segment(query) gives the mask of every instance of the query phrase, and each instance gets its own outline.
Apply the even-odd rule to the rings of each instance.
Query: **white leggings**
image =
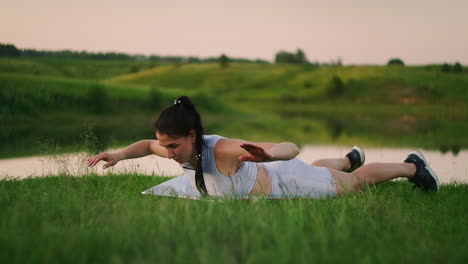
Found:
[[[294,197],[317,198],[333,197],[336,196],[336,185],[328,168],[312,166],[296,158],[295,159],[284,161],[279,161],[263,163],[263,165],[272,181],[272,191],[270,195],[272,197],[278,198],[283,197]]]

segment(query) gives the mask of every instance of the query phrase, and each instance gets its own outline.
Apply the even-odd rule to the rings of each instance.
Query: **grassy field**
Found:
[[[20,181],[0,181],[0,263],[104,263],[283,263],[350,263],[466,263],[468,259],[466,235],[468,231],[468,205],[465,201],[468,194],[468,185],[443,185],[439,193],[433,195],[411,190],[411,185],[405,182],[393,182],[366,189],[362,192],[331,199],[307,200],[228,200],[221,202],[198,201],[140,195],[140,192],[167,179],[154,176],[131,175],[88,176],[76,178],[66,176],[29,179]]]

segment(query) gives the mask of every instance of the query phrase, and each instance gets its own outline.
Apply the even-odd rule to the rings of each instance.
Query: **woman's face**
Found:
[[[184,137],[175,138],[166,134],[162,134],[156,131],[156,136],[159,141],[159,144],[166,149],[167,153],[167,157],[174,160],[180,164],[183,164],[192,160],[195,158],[195,152],[194,145],[196,137],[195,131],[191,130],[188,136]]]

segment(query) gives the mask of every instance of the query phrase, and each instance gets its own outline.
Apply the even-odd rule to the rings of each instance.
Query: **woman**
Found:
[[[308,197],[313,198],[330,197],[361,189],[365,186],[380,183],[404,176],[424,191],[439,191],[439,182],[437,176],[430,168],[420,152],[411,152],[403,163],[374,163],[363,166],[365,160],[364,153],[359,147],[355,147],[343,158],[318,160],[309,165],[295,158],[300,151],[295,144],[287,142],[279,143],[255,143],[237,139],[229,139],[214,135],[205,136],[200,116],[190,99],[186,95],[175,100],[174,104],[162,111],[158,116],[154,124],[157,140],[141,140],[120,151],[112,153],[102,153],[88,159],[88,166],[94,166],[101,160],[106,161],[104,168],[114,166],[119,160],[137,158],[152,154],[174,160],[184,167],[185,175],[157,186],[160,190],[169,187],[193,189],[185,192],[192,196],[207,195],[219,196],[234,195],[238,196],[297,197]]]

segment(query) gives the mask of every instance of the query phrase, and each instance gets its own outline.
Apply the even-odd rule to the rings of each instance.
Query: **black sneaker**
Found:
[[[409,154],[404,162],[409,163],[413,163],[416,167],[416,171],[415,176],[409,179],[410,182],[414,183],[414,187],[418,187],[425,191],[438,191],[440,187],[439,180],[437,176],[431,168],[430,168],[421,152],[415,151]]]
[[[354,146],[350,152],[345,156],[350,160],[351,166],[350,170],[347,172],[351,172],[355,170],[363,165],[365,161],[365,156],[364,152],[360,147],[356,146]]]

